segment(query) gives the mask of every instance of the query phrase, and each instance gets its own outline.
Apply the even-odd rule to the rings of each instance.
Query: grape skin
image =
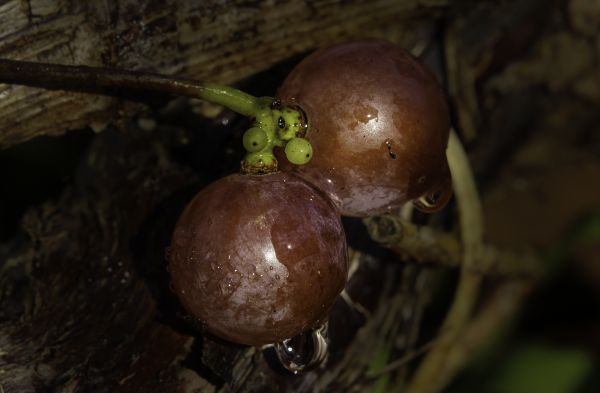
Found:
[[[294,167],[281,156],[280,165],[285,170],[294,170],[303,178],[325,192],[339,207],[341,214],[351,216],[366,216],[381,213],[449,185],[449,171],[445,154],[449,133],[449,114],[444,94],[434,76],[417,60],[400,48],[381,40],[366,40],[342,44],[317,51],[303,60],[288,76],[278,91],[278,97],[283,103],[300,106],[308,115],[309,129],[305,137],[313,146],[313,158],[307,165]],[[442,208],[447,199],[435,207]]]
[[[185,209],[176,226],[172,240],[169,264],[174,289],[184,307],[204,324],[209,332],[227,340],[248,345],[260,345],[282,341],[318,325],[325,320],[334,301],[345,285],[347,272],[347,249],[342,225],[334,205],[321,193],[293,174],[277,172],[272,174],[257,176],[236,174],[220,179],[199,192]]]

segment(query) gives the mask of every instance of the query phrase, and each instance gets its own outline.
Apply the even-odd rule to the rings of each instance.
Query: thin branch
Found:
[[[478,296],[482,279],[482,275],[475,272],[482,253],[483,227],[482,207],[467,156],[456,134],[453,130],[450,135],[447,154],[453,181],[453,185],[459,212],[459,219],[464,252],[459,282],[453,303],[441,328],[444,333],[436,342],[431,350],[425,357],[416,371],[407,389],[407,393],[435,393],[441,391],[451,376],[447,371],[447,366],[450,361],[450,353],[460,334],[470,317]]]
[[[413,223],[396,215],[371,216],[363,220],[372,239],[378,242],[383,246],[390,249],[403,261],[440,265],[453,268],[460,267],[464,256],[462,244],[457,234],[437,230],[427,226],[420,226]],[[480,260],[471,269],[480,274],[530,278],[540,277],[542,273],[540,261],[536,254],[529,250],[517,251],[501,249],[492,245],[487,244],[482,246]]]
[[[254,116],[260,104],[257,98],[236,89],[226,86],[199,82],[195,80],[168,76],[154,73],[107,68],[30,62],[5,59],[0,59],[0,82],[24,85],[41,88],[100,93],[105,93],[123,90],[142,92],[154,92],[198,98],[217,104],[225,106],[240,114],[247,116]]]

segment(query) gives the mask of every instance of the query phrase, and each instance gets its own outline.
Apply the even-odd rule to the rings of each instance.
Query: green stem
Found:
[[[96,67],[64,65],[0,59],[0,83],[11,83],[51,89],[114,94],[122,89],[141,92],[157,92],[196,98],[224,106],[240,114],[254,119],[253,128],[259,128],[264,131],[267,142],[266,146],[259,151],[252,151],[247,154],[243,164],[243,171],[251,173],[264,173],[277,170],[277,161],[272,149],[277,146],[282,147],[288,141],[294,139],[305,130],[306,123],[302,111],[298,109],[273,105],[274,99],[267,97],[258,98],[234,88],[222,85],[209,83],[204,84],[194,80],[167,76],[153,73]],[[312,149],[308,154],[303,150],[299,153],[292,149],[296,155],[303,154],[304,163],[311,157]],[[301,144],[296,141],[294,145],[301,145],[305,148],[311,148],[308,142]]]
[[[204,84],[194,80],[168,76],[152,73],[95,67],[65,65],[19,61],[0,59],[0,82],[26,85],[36,87],[93,92],[101,92],[105,89],[112,88],[158,92],[197,98],[221,105],[245,116],[256,116],[261,105],[259,99],[234,88],[216,84]]]
[[[237,89],[217,84],[208,84],[208,83],[201,87],[200,98],[207,101],[224,106],[242,115],[256,117],[261,107],[260,100],[255,97]]]

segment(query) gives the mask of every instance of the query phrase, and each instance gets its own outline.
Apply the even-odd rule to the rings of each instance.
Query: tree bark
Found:
[[[6,0],[0,3],[0,58],[142,70],[189,77],[204,81],[230,83],[240,80],[292,56],[345,39],[368,36],[383,37],[413,36],[414,17],[425,14],[417,0],[399,2],[394,0],[358,1],[237,1],[146,0],[136,1]],[[0,84],[0,149],[38,136],[62,134],[65,130],[92,126],[98,130],[128,116],[136,109],[112,98],[59,91],[50,91]],[[427,10],[429,17],[438,8],[431,5]]]

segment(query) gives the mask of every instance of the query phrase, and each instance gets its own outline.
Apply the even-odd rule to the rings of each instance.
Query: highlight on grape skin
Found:
[[[383,213],[424,196],[436,193],[450,178],[445,152],[450,128],[448,108],[444,94],[434,75],[421,63],[404,50],[388,42],[372,39],[345,43],[318,50],[301,61],[291,72],[278,90],[277,97],[283,104],[300,107],[307,116],[309,127],[304,136],[311,144],[316,153],[310,162],[297,167],[282,159],[279,166],[284,170],[291,170],[328,194],[338,206],[342,215],[363,217]],[[439,199],[436,204],[427,207],[428,212],[441,209],[450,197]]]
[[[169,263],[173,287],[182,304],[190,314],[202,322],[208,331],[224,339],[238,343],[256,346],[278,342],[298,335],[325,322],[331,306],[345,285],[347,273],[347,253],[344,233],[340,218],[331,201],[300,178],[286,172],[276,172],[271,174],[256,176],[235,174],[220,179],[199,192],[184,210],[173,233]]]

